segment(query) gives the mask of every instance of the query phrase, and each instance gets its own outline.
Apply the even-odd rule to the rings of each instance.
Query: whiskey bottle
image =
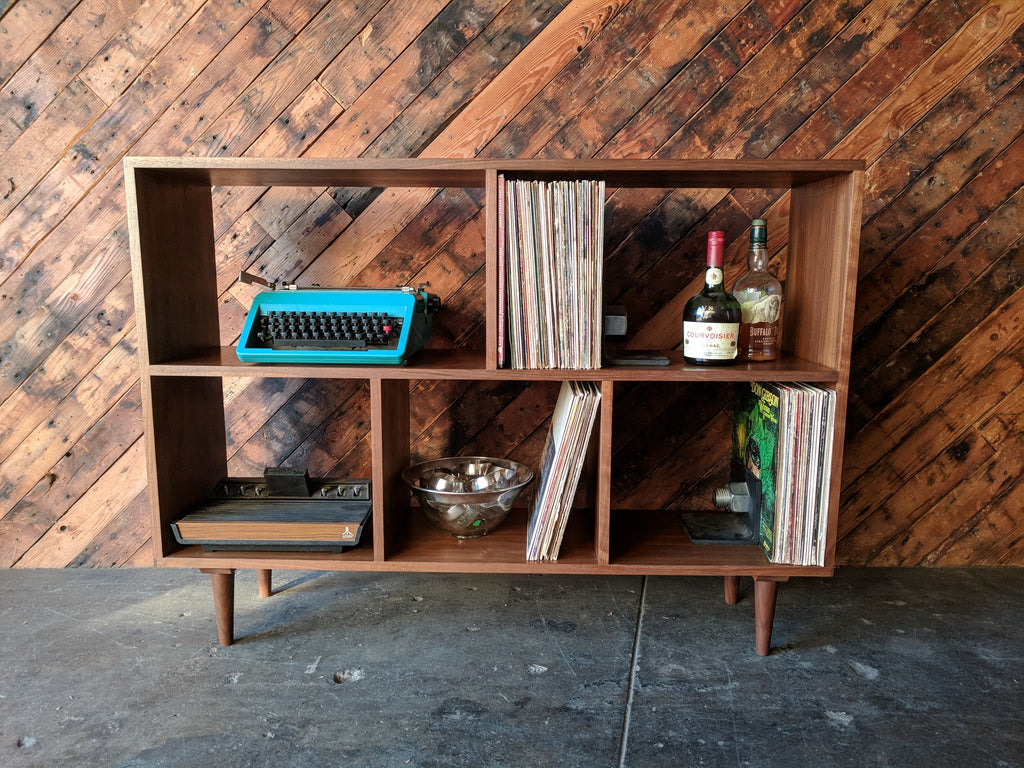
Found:
[[[734,282],[732,293],[739,302],[742,310],[742,321],[739,338],[738,359],[745,361],[767,361],[776,359],[779,353],[782,297],[782,286],[778,279],[768,272],[767,233],[767,222],[763,219],[753,219],[750,231],[750,248],[748,254],[748,271]]]
[[[708,234],[707,257],[707,266],[704,289],[687,302],[683,315],[683,357],[689,363],[703,365],[732,365],[736,359],[741,316],[740,303],[725,289],[723,269],[724,232],[713,231]]]

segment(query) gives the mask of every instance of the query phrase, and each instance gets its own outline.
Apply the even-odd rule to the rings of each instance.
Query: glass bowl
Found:
[[[403,471],[402,478],[416,497],[425,514],[435,525],[453,536],[461,538],[475,538],[486,534],[502,522],[516,499],[533,479],[533,471],[524,465],[512,460],[475,456],[471,457],[448,457],[415,464]]]

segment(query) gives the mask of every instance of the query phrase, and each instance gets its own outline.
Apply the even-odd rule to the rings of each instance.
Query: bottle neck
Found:
[[[724,260],[724,232],[718,231],[713,231],[708,233],[707,250],[707,266],[705,278],[705,291],[723,290],[724,276],[723,268]]]
[[[767,223],[765,219],[759,218],[751,221],[750,238],[750,245],[748,253],[748,268],[752,271],[763,272],[767,271],[768,263],[767,240]]]
[[[768,262],[768,256],[767,249],[765,244],[756,242],[751,244],[747,260],[748,268],[752,271],[757,271],[762,272],[767,270]]]

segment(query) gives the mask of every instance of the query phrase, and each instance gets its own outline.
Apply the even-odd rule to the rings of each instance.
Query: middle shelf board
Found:
[[[405,365],[360,365],[244,363],[238,360],[233,347],[220,347],[180,360],[150,365],[148,373],[153,376],[188,377],[317,378],[417,380],[422,379],[497,380],[562,380],[704,382],[766,381],[798,381],[832,384],[838,381],[838,371],[789,354],[775,361],[759,363],[746,363],[711,368],[684,364],[680,351],[665,351],[671,362],[665,366],[609,366],[599,369],[528,369],[490,368],[485,365],[483,353],[460,350],[423,350]]]

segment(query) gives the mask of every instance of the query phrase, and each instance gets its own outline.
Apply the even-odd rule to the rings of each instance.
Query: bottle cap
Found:
[[[750,236],[750,244],[765,245],[767,240],[767,223],[765,219],[753,219],[751,223]]]
[[[723,257],[725,233],[721,231],[712,231],[708,233],[707,262],[708,266],[721,267],[723,264]]]

